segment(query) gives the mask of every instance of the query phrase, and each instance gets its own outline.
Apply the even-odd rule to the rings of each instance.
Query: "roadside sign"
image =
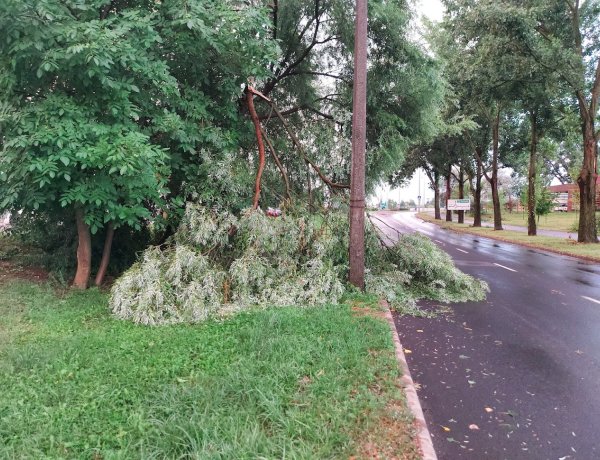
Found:
[[[469,211],[470,209],[470,199],[448,199],[448,203],[447,208],[448,210],[465,211]]]

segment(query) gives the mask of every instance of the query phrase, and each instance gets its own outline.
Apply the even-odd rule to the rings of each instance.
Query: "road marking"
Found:
[[[586,296],[581,296],[582,298],[595,303],[600,304],[600,301]]]
[[[468,251],[463,250],[458,248],[454,248],[457,250],[466,254],[468,254]]]
[[[497,263],[494,263],[494,265],[498,266],[505,269],[513,272],[517,272],[518,271],[511,268],[507,267]]]
[[[441,244],[446,244],[444,242],[436,239],[433,241],[435,241]]]

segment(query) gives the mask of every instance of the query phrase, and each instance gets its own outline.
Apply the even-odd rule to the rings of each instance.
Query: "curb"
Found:
[[[385,316],[392,332],[392,337],[394,344],[396,357],[400,365],[402,376],[400,379],[405,392],[408,406],[415,419],[415,424],[417,428],[417,437],[423,460],[437,460],[437,457],[417,393],[403,350],[388,303],[384,301],[382,304],[385,308]]]

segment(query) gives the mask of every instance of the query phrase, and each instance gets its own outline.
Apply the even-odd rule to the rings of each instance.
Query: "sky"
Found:
[[[421,204],[433,198],[433,190],[430,189],[428,180],[424,172],[419,170],[413,177],[407,186],[400,188],[391,188],[388,184],[383,184],[377,188],[374,194],[369,197],[369,202],[373,204],[381,200],[387,200],[392,199],[397,202],[401,200],[408,201],[412,199],[417,203],[417,197],[421,195]],[[415,8],[418,17],[425,16],[433,21],[441,21],[443,13],[443,7],[440,0],[415,0]]]
[[[440,0],[416,0],[416,10],[421,14],[427,16],[430,20],[439,21],[442,19],[443,11],[443,7]]]

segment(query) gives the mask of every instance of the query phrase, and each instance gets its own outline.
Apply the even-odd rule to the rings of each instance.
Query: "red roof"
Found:
[[[567,192],[572,190],[576,190],[578,188],[578,184],[574,183],[575,184],[562,184],[551,186],[549,187],[549,191],[554,193]],[[600,177],[599,175],[596,179],[596,184],[600,186]]]

